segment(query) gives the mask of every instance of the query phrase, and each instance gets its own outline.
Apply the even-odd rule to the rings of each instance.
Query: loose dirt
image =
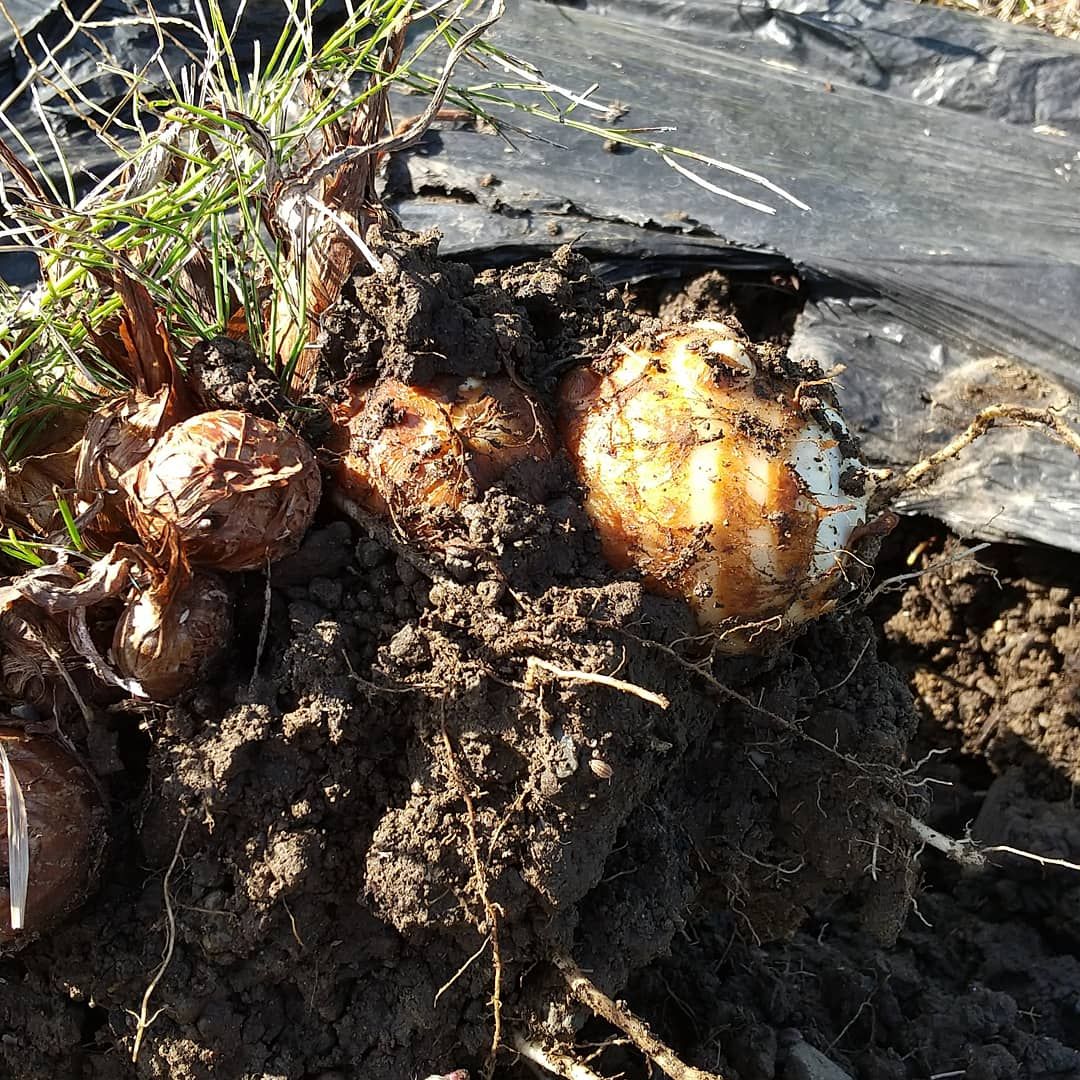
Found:
[[[997,869],[961,872],[930,855],[917,860],[899,815],[910,811],[957,835],[971,819],[981,839],[1080,859],[1080,820],[1068,802],[1077,765],[1076,567],[1003,552],[997,578],[966,564],[920,578],[872,609],[829,617],[773,656],[746,661],[711,657],[682,604],[652,596],[606,566],[563,464],[524,467],[471,504],[422,551],[381,526],[344,521],[330,506],[297,555],[241,582],[237,640],[219,677],[170,709],[103,711],[95,731],[74,727],[110,789],[114,842],[98,895],[62,929],[0,963],[0,1074],[30,1078],[213,1077],[397,1080],[465,1068],[481,1076],[492,1038],[496,966],[503,1037],[528,1031],[582,1044],[612,1035],[572,1001],[553,960],[570,957],[694,1062],[738,1080],[849,1075],[871,1077],[1080,1075],[1079,877],[1010,860]],[[548,396],[560,371],[675,308],[730,315],[734,296],[758,298],[738,313],[761,340],[779,341],[790,317],[776,282],[733,288],[714,274],[681,290],[606,291],[569,249],[533,266],[480,274],[439,260],[432,239],[392,243],[393,271],[357,280],[327,319],[320,386],[329,395],[346,375],[465,376],[503,371]],[[206,397],[243,398],[243,359],[224,344],[196,358]],[[604,1075],[646,1076],[645,1064],[627,1046],[611,1045],[593,1064]],[[666,708],[627,691],[555,675],[546,666],[607,674],[668,699]],[[131,1061],[140,1004],[170,942],[173,951],[151,995],[137,1064]],[[882,556],[887,575],[922,538],[906,529]],[[246,401],[273,415],[282,405],[259,376]],[[530,1075],[510,1051],[501,1052],[497,1076]]]

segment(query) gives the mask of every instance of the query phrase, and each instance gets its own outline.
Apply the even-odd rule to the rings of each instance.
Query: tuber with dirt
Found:
[[[734,1012],[719,1016],[716,1043],[656,1029],[618,998],[723,924],[741,958],[783,948],[808,924],[853,926],[880,950],[895,942],[916,903],[926,790],[904,756],[919,719],[902,676],[881,658],[865,605],[896,493],[928,476],[944,457],[897,476],[867,466],[828,375],[779,336],[750,337],[735,307],[690,291],[677,317],[604,285],[569,245],[533,263],[481,272],[439,256],[437,235],[401,232],[375,192],[376,162],[408,141],[389,134],[384,89],[373,75],[371,100],[347,121],[337,116],[283,173],[259,124],[235,111],[224,117],[265,158],[260,221],[281,243],[281,293],[304,296],[303,318],[229,279],[216,295],[187,272],[185,303],[216,315],[215,333],[180,333],[175,313],[118,257],[106,276],[114,313],[82,340],[122,378],[118,388],[80,374],[81,433],[5,475],[2,514],[10,533],[0,625],[5,723],[10,772],[25,793],[31,845],[25,933],[4,932],[5,973],[20,972],[22,995],[0,1001],[4,1022],[27,1031],[0,1055],[22,1077],[384,1077],[549,1074],[773,1077],[777,1055],[756,1069]],[[84,747],[110,797],[112,841],[95,897],[63,924],[97,879],[107,813],[88,774],[40,730]],[[405,45],[400,27],[381,42],[390,69]],[[67,993],[55,1030],[29,1024]],[[1042,421],[1006,408],[980,422]],[[14,786],[5,794],[10,851]],[[293,213],[308,196],[324,214]]]

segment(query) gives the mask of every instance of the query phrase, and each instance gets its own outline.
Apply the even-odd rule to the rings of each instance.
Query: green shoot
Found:
[[[81,553],[87,551],[87,545],[81,535],[80,530],[74,515],[66,499],[57,493],[57,505],[63,521],[68,538],[73,548]]]
[[[38,552],[40,545],[34,542],[22,540],[18,537],[13,529],[9,529],[6,537],[0,538],[0,553],[15,561],[27,564],[32,567],[37,567],[45,564],[45,560]]]
[[[125,71],[117,59],[102,52],[100,67],[124,78],[128,93],[110,112],[86,98],[63,68],[64,48],[79,30],[94,40],[96,4],[72,22],[72,33],[42,56],[17,38],[39,81],[51,87],[120,159],[117,168],[86,191],[35,97],[35,113],[55,161],[36,157],[32,142],[4,113],[20,93],[37,94],[33,79],[0,105],[0,127],[11,148],[0,147],[13,178],[0,184],[0,208],[12,224],[0,231],[0,247],[28,249],[38,256],[43,282],[29,298],[0,286],[0,455],[9,463],[33,447],[20,417],[46,400],[84,407],[124,388],[97,343],[115,326],[121,306],[110,280],[117,267],[147,288],[180,359],[196,341],[243,326],[256,353],[291,384],[307,345],[312,279],[307,256],[318,230],[344,230],[363,260],[378,265],[348,218],[321,202],[319,185],[348,167],[409,146],[419,138],[446,101],[498,131],[512,129],[516,113],[656,153],[682,174],[714,192],[771,214],[772,206],[718,186],[692,170],[697,166],[726,171],[802,208],[804,204],[760,175],[656,139],[665,128],[619,127],[620,109],[595,99],[596,85],[579,91],[551,83],[536,68],[487,43],[483,34],[503,13],[503,0],[357,0],[339,24],[320,41],[313,30],[323,0],[284,0],[281,35],[268,47],[257,47],[245,61],[233,47],[241,8],[230,23],[217,0],[197,0],[191,17],[161,16],[151,6],[139,21],[155,33],[159,47],[139,70]],[[426,108],[403,131],[387,132],[386,93],[392,86],[427,96]],[[366,116],[365,145],[341,145],[342,133],[355,115]],[[179,50],[190,67],[181,74],[164,62]],[[471,86],[463,74],[471,63],[484,78]],[[492,81],[491,69],[501,69],[506,79]]]

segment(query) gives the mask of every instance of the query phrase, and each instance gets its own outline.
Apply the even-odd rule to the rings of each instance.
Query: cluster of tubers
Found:
[[[735,323],[699,322],[619,345],[565,377],[548,400],[505,375],[466,379],[443,377],[420,387],[389,377],[338,393],[323,451],[329,485],[413,543],[433,550],[460,510],[522,465],[566,455],[606,558],[616,571],[636,573],[655,592],[685,600],[722,652],[742,653],[776,646],[854,587],[854,554],[870,515],[869,478],[827,382],[768,348],[751,344]],[[95,560],[66,553],[7,582],[0,594],[0,629],[6,645],[2,681],[7,698],[45,704],[61,667],[83,665],[98,679],[150,700],[169,701],[200,683],[232,638],[230,574],[260,570],[298,548],[319,507],[324,482],[314,451],[285,425],[195,399],[173,367],[171,376],[109,402],[92,416],[69,463],[71,492],[88,548],[106,552]],[[89,889],[101,854],[94,834],[72,831],[72,807],[89,822],[101,817],[101,803],[87,773],[53,740],[6,731],[12,772],[23,788],[32,856],[26,928],[39,931],[75,906]],[[88,626],[87,611],[105,602],[114,622],[103,656]],[[0,913],[0,947],[18,936]],[[45,511],[35,505],[22,521],[41,521]]]
[[[829,386],[813,372],[746,340],[736,324],[703,321],[669,330],[634,346],[622,342],[596,362],[568,373],[558,388],[552,421],[543,403],[502,376],[413,387],[392,379],[354,390],[335,412],[336,487],[370,513],[389,517],[403,533],[421,543],[432,536],[442,516],[475,498],[524,460],[543,461],[562,451],[569,457],[607,561],[616,569],[636,571],[653,591],[688,602],[704,632],[715,633],[720,652],[757,652],[832,609],[859,576],[855,552],[870,517],[870,478]]]

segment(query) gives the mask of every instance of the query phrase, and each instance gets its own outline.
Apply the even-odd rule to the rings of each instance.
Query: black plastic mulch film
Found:
[[[695,184],[646,151],[609,152],[589,134],[531,125],[563,146],[516,137],[512,153],[500,139],[472,130],[442,130],[403,162],[410,176],[394,202],[406,226],[441,228],[445,251],[483,266],[532,256],[570,238],[614,281],[683,275],[699,269],[759,270],[796,268],[806,297],[792,349],[815,355],[825,369],[843,363],[840,397],[875,463],[910,464],[962,429],[978,408],[999,401],[1058,406],[1074,421],[1080,370],[1080,44],[969,15],[900,0],[756,3],[631,0],[575,4],[512,0],[494,39],[507,50],[538,64],[551,81],[579,91],[599,81],[596,97],[629,105],[624,124],[676,126],[667,140],[768,176],[811,208],[804,211],[731,174],[699,166],[705,179],[774,206],[772,215],[738,205]],[[1039,432],[1013,429],[992,433],[903,508],[933,514],[968,536],[1039,541],[1080,551],[1080,461]],[[148,30],[114,22],[131,11],[121,0],[103,0],[96,10],[97,36],[127,68],[146,60],[157,45]],[[111,164],[106,153],[57,94],[44,85],[38,90],[71,159],[92,172]],[[68,71],[90,99],[107,106],[124,92],[121,78],[98,70],[97,50],[75,37],[61,51]],[[6,0],[25,41],[63,42],[67,17],[23,0]],[[9,26],[0,25],[0,102],[10,98],[27,72]],[[243,34],[268,39],[282,21],[277,3],[249,3]],[[42,148],[42,133],[25,92],[6,109],[11,120]],[[25,283],[33,262],[4,253],[0,276]],[[186,15],[189,4],[156,5]]]

